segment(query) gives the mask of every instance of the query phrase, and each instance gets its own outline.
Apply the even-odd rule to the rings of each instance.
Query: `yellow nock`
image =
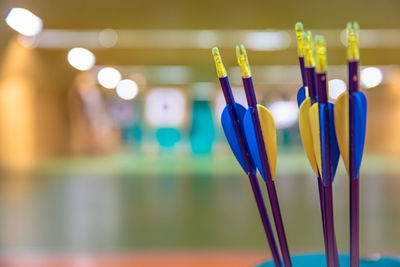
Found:
[[[346,29],[347,35],[347,56],[348,60],[359,60],[360,58],[359,45],[359,24],[356,22],[350,23],[352,22],[348,22],[347,25]]]
[[[316,35],[315,39],[316,47],[316,71],[319,72],[326,72],[327,68],[327,55],[326,42],[324,37],[319,35]]]
[[[239,46],[238,44],[236,47],[236,54],[238,62],[241,72],[241,74],[243,78],[247,78],[251,77],[251,73],[248,59],[246,51],[244,46],[243,44]]]
[[[227,73],[222,61],[222,59],[220,55],[219,51],[217,47],[214,47],[212,50],[212,52],[214,59],[217,71],[217,74],[219,78],[222,78],[227,76]]]
[[[314,44],[311,31],[306,31],[303,36],[304,40],[304,58],[305,66],[308,67],[313,67],[315,66],[314,51]]]
[[[303,40],[304,34],[304,30],[303,25],[301,22],[297,22],[295,25],[295,30],[297,39],[298,55],[300,57],[304,57],[304,38]]]

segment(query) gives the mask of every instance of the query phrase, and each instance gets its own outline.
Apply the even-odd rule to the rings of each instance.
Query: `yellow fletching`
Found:
[[[300,107],[299,110],[299,123],[300,133],[304,149],[311,166],[316,176],[318,176],[318,169],[316,160],[314,152],[313,141],[313,137],[311,128],[311,124],[310,120],[309,111],[311,107],[311,100],[308,96],[303,102]]]
[[[321,157],[320,136],[320,131],[319,112],[319,108],[318,103],[314,103],[311,107],[309,111],[309,115],[312,134],[313,138],[313,142],[314,154],[318,168],[320,174],[322,179],[322,171],[321,173],[322,168]]]
[[[349,172],[349,105],[348,92],[343,92],[339,97],[336,102],[334,106],[334,112],[335,128],[339,147],[342,157],[343,161],[348,172]]]
[[[274,121],[273,117],[271,113],[268,109],[263,106],[258,104],[257,109],[260,121],[262,133],[264,138],[265,148],[267,153],[271,174],[273,181],[275,178],[276,171],[277,153],[277,143],[276,130]]]

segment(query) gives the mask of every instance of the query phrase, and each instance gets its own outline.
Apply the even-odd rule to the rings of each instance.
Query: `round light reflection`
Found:
[[[41,19],[30,11],[23,8],[12,8],[8,13],[5,20],[8,25],[19,33],[25,36],[34,36],[40,33],[42,29],[43,24]]]
[[[130,100],[134,98],[135,98],[138,93],[138,87],[136,83],[136,82],[133,81],[128,79],[124,79],[119,82],[116,88],[117,95],[121,98],[125,100]]]
[[[346,88],[346,84],[343,80],[339,79],[333,79],[328,82],[329,92],[329,97],[333,99],[337,99],[342,93],[346,91],[347,87]]]
[[[375,67],[367,67],[361,71],[361,82],[364,87],[369,88],[375,87],[379,85],[382,82],[383,78],[383,74],[381,70],[379,68]]]
[[[277,101],[272,104],[269,108],[274,118],[276,127],[279,128],[288,128],[296,124],[298,115],[298,108],[296,103],[292,101]]]
[[[99,71],[97,76],[99,84],[106,88],[111,89],[116,88],[121,79],[121,75],[119,71],[117,69],[109,67],[104,67],[106,68],[103,68]]]
[[[118,34],[115,30],[111,29],[103,29],[99,34],[99,42],[103,47],[110,48],[114,46],[118,41]]]
[[[92,68],[95,62],[95,57],[93,53],[86,49],[82,48],[72,48],[68,53],[67,59],[70,64],[70,65],[79,70],[83,71],[88,70]]]

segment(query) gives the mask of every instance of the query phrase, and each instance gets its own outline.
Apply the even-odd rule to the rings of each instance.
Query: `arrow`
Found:
[[[247,142],[249,147],[252,158],[255,164],[266,184],[267,189],[274,220],[283,260],[285,266],[292,266],[291,260],[282,218],[275,186],[274,182],[276,166],[277,151],[276,132],[274,120],[269,110],[263,106],[258,104],[256,98],[253,85],[250,68],[246,51],[244,45],[236,46],[236,53],[242,76],[243,83],[249,108],[246,112],[243,123]]]
[[[348,69],[349,91],[344,93],[340,96],[335,104],[334,112],[335,114],[335,125],[341,154],[349,176],[350,191],[350,267],[359,267],[359,174],[363,153],[365,140],[366,126],[367,101],[365,95],[359,91],[359,76],[358,78],[360,53],[359,52],[359,26],[357,22],[353,23],[349,22],[346,27],[347,33],[347,47]]]
[[[324,195],[325,214],[326,236],[328,255],[327,259],[328,266],[339,266],[338,261],[338,254],[335,250],[335,245],[336,241],[334,227],[334,218],[332,192],[332,184],[336,171],[340,154],[335,133],[333,114],[333,104],[328,103],[326,73],[327,66],[326,57],[326,44],[325,39],[321,36],[316,36],[316,75],[317,95],[318,103],[314,103],[310,110],[311,127],[313,131],[313,142],[315,154],[319,171],[322,179]],[[307,39],[311,39],[311,33],[307,33]]]
[[[322,222],[326,255],[328,261],[328,254],[330,259],[333,256],[330,247],[333,246],[333,255],[338,255],[337,246],[335,237],[332,241],[327,241],[327,228],[325,208],[326,198],[324,192],[326,191],[324,188],[321,176],[322,163],[320,148],[319,124],[318,111],[315,111],[317,99],[316,85],[315,62],[313,54],[313,46],[311,33],[305,34],[302,23],[297,23],[295,26],[296,35],[298,44],[298,51],[300,66],[302,72],[303,82],[303,87],[300,88],[297,95],[299,110],[299,125],[300,133],[304,149],[310,164],[317,178]],[[310,112],[316,113],[314,120],[314,126],[312,127],[312,121],[310,116]],[[312,106],[314,106],[314,110],[310,111]],[[337,258],[333,257],[336,262]],[[337,166],[336,162],[333,166]],[[307,64],[305,66],[305,60]]]
[[[317,178],[320,207],[323,228],[324,244],[326,244],[326,232],[325,213],[322,180],[319,173],[316,159],[314,154],[313,141],[309,113],[311,106],[311,104],[316,102],[315,87],[315,67],[311,64],[306,70],[304,62],[304,42],[305,34],[302,22],[298,22],[295,26],[296,38],[297,38],[299,62],[303,84],[303,85],[298,91],[297,96],[297,100],[299,108],[298,116],[299,120],[299,126],[300,134],[304,150],[311,166]],[[309,77],[308,82],[306,77]]]
[[[224,109],[221,116],[221,123],[226,137],[233,153],[244,171],[248,175],[257,205],[260,216],[263,223],[264,229],[271,251],[275,265],[275,266],[280,267],[282,266],[279,253],[268,215],[256,175],[256,168],[250,155],[244,134],[243,121],[246,111],[246,109],[241,105],[235,102],[229,82],[228,77],[219,52],[218,48],[214,47],[212,51],[216,66],[219,79],[225,99],[227,105]]]

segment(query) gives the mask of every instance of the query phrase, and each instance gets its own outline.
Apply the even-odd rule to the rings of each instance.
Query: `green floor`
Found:
[[[158,249],[263,249],[267,246],[248,181],[230,155],[209,157],[175,156],[166,154],[159,157],[124,153],[114,156],[91,158],[60,159],[43,162],[35,173],[28,174],[2,174],[0,188],[0,250],[5,251],[114,251]],[[361,188],[361,248],[363,253],[378,252],[400,252],[400,183],[399,166],[395,165],[396,160],[367,155],[363,168]],[[316,182],[303,155],[296,152],[283,152],[279,159],[277,186],[290,247],[293,252],[322,250],[322,236]],[[348,184],[341,165],[334,186],[336,230],[340,250],[346,250],[348,246]]]

